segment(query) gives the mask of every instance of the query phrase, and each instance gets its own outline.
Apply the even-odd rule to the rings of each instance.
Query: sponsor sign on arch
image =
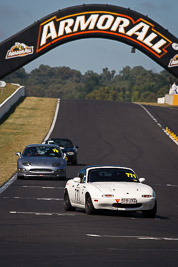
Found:
[[[1,51],[0,58],[0,78],[12,72],[52,49],[55,47],[74,40],[85,38],[105,38],[123,42],[139,50],[144,53],[149,57],[176,77],[178,78],[178,39],[158,24],[146,16],[132,10],[116,6],[95,4],[91,5],[84,5],[67,8],[53,13],[33,24],[0,44]]]

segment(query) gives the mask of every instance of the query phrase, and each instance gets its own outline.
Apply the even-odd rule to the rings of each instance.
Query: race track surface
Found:
[[[93,266],[112,267],[119,266],[123,267],[134,266],[177,266],[178,256],[178,146],[172,141],[140,106],[136,104],[99,101],[69,100],[62,100],[60,106],[55,128],[51,136],[70,138],[74,144],[79,146],[77,166],[67,166],[67,173],[68,179],[75,177],[79,169],[86,165],[97,164],[109,164],[132,167],[140,177],[146,177],[146,183],[152,186],[156,191],[158,200],[158,212],[155,219],[145,219],[141,213],[120,214],[108,212],[101,212],[95,215],[86,215],[84,211],[65,212],[63,208],[63,197],[64,181],[46,180],[17,180],[0,195],[0,209],[1,213],[0,230],[0,267],[23,267],[60,266],[64,267],[75,266]],[[170,122],[173,131],[177,131],[176,119],[178,114],[178,110],[172,112],[167,107],[164,111],[150,107],[149,111],[154,113],[159,121],[166,124]]]
[[[154,118],[160,122],[163,127],[164,128],[168,127],[170,130],[178,135],[178,106],[174,106],[166,107],[145,105],[145,106],[150,113],[154,116]]]

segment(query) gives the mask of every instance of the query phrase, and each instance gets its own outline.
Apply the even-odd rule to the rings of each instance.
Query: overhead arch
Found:
[[[173,75],[178,78],[178,39],[157,23],[151,19],[135,11],[117,6],[98,4],[91,4],[87,5],[80,5],[59,10],[41,19],[10,38],[0,43],[0,79],[37,58],[52,49],[67,42],[84,38],[105,38],[114,40],[125,43],[141,51]]]

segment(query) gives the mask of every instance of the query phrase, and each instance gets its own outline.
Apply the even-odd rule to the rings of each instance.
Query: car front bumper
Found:
[[[66,156],[67,163],[71,163],[77,161],[77,155],[76,154],[72,155],[71,155],[67,153]]]
[[[66,170],[65,168],[61,168],[61,169],[54,170],[50,169],[34,169],[26,170],[18,169],[17,173],[18,177],[28,178],[29,177],[43,177],[60,178],[65,178],[66,176]]]
[[[141,199],[143,198],[138,199],[137,197],[137,203],[133,204],[121,204],[121,203],[115,200],[118,198],[92,198],[92,202],[95,209],[104,209],[109,210],[128,211],[137,211],[150,210],[154,207],[156,199],[153,197],[148,199]]]

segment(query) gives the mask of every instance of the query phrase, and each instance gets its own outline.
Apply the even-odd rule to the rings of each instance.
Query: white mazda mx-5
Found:
[[[150,218],[154,218],[156,216],[157,206],[156,195],[154,190],[149,186],[142,183],[146,180],[143,178],[138,178],[136,174],[132,169],[123,167],[113,166],[87,166],[80,170],[78,177],[76,177],[67,181],[64,191],[64,207],[66,211],[73,210],[76,208],[80,208],[85,209],[87,214],[93,214],[96,210],[101,209],[111,210],[126,211],[142,211],[144,217]]]

